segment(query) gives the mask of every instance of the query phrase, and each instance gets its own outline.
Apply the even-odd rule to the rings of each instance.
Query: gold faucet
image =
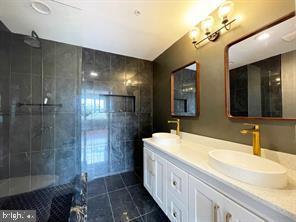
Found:
[[[252,124],[246,123],[243,125],[252,126],[252,128],[250,129],[244,129],[240,130],[240,133],[244,135],[251,133],[253,136],[253,153],[254,155],[261,156],[260,135],[260,128],[258,124]]]
[[[179,137],[180,133],[180,119],[176,118],[178,119],[173,120],[169,120],[168,123],[175,123],[177,125],[176,128],[176,135],[178,135]]]

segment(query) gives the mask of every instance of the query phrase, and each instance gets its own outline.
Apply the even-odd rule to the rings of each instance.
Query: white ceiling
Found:
[[[277,25],[263,31],[240,42],[230,47],[229,52],[229,64],[230,70],[244,65],[249,64],[277,55],[294,50],[296,50],[296,38],[288,42],[281,38],[296,31],[296,18],[295,16]],[[263,33],[267,33],[271,36],[267,39],[263,40],[259,40],[256,38]]]
[[[42,38],[81,46],[135,57],[149,60],[153,60],[180,38],[189,30],[192,24],[197,23],[204,18],[219,6],[224,0],[113,0],[42,0],[51,7],[51,15],[42,15],[33,10],[30,5],[31,0],[0,0],[0,20],[13,32],[24,34],[28,34],[34,29],[39,35]],[[141,16],[136,16],[133,12],[137,9],[141,12]],[[59,1],[63,3],[74,7],[69,7],[54,1]]]

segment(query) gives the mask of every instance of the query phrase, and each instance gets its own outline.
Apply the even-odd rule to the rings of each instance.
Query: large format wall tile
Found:
[[[32,74],[33,74],[41,76],[42,72],[42,49],[40,48],[31,48],[31,54],[32,62],[31,60]]]
[[[6,179],[9,178],[9,155],[4,155],[6,154],[1,153],[0,158],[0,180]]]
[[[55,148],[57,148],[70,147],[74,145],[76,141],[75,132],[75,114],[59,113],[61,114],[57,114],[55,120],[55,131],[54,129],[55,135]]]
[[[52,41],[42,40],[43,58],[43,72],[45,76],[49,76],[54,77],[55,75],[55,43]]]
[[[19,154],[14,154],[10,156],[11,167],[10,165],[11,178],[12,177],[21,177],[30,175],[30,157],[29,153],[21,153]]]
[[[110,172],[121,172],[125,170],[125,156],[126,158],[125,149],[125,144],[126,143],[114,140],[112,140],[110,146],[110,155],[111,165]]]
[[[151,136],[152,128],[152,83],[153,79],[152,66],[151,62],[135,58],[82,48],[82,103],[81,107],[82,113],[82,135],[84,135],[82,141],[84,149],[88,152],[89,142],[94,140],[89,134],[95,134],[103,143],[107,143],[108,152],[105,152],[109,161],[108,170],[98,174],[100,169],[98,164],[84,162],[83,166],[89,173],[89,179],[92,180],[93,178],[112,174],[120,172],[133,170],[137,168],[137,172],[141,175],[142,161],[141,151],[142,147],[139,141],[142,136]],[[92,155],[100,151],[95,148],[102,145],[92,143]],[[98,76],[91,76],[90,72],[96,72]]]
[[[56,183],[57,184],[63,184],[68,182],[75,177],[76,173],[75,158],[75,151],[74,147],[70,147],[70,148],[55,150],[55,175],[58,176]]]
[[[11,34],[7,32],[0,31],[0,76],[5,77],[9,77],[10,71],[10,54],[9,50],[11,41]]]
[[[97,73],[98,75],[98,79],[101,81],[112,80],[112,76],[110,73],[110,54],[106,52],[99,51],[95,51],[95,58],[93,66],[93,70],[89,70],[89,71],[93,71]],[[84,74],[88,74],[90,73],[86,73]]]
[[[42,187],[43,184],[45,184],[45,176],[48,177],[52,177],[54,178],[55,171],[54,170],[54,154],[53,150],[46,150],[48,151],[34,152],[31,155],[31,176],[32,174],[31,181],[31,189],[33,190],[36,188]],[[54,180],[52,180],[51,185],[54,184]]]
[[[55,59],[56,67],[56,76],[59,77],[69,77],[76,78],[77,74],[78,66],[77,47],[75,46],[70,45],[61,43],[56,43],[56,61]]]
[[[13,73],[11,74],[10,93],[10,103],[15,108],[11,108],[11,111],[14,112],[21,113],[26,112],[30,112],[31,108],[32,107],[27,106],[24,106],[20,107],[16,105],[19,103],[29,104],[32,102],[31,81],[31,77],[26,75]]]
[[[132,112],[130,113],[126,113],[125,120],[126,121],[125,128],[125,135],[124,139],[127,141],[134,140],[138,140],[139,138],[139,118],[138,114]]]
[[[119,81],[124,82],[125,80],[125,59],[126,57],[121,55],[111,54],[111,68],[110,77],[112,81]]]
[[[30,150],[30,143],[31,119],[31,115],[23,115],[13,114],[11,115],[10,124],[10,130],[9,137],[10,135],[9,144],[10,153],[14,153],[29,152]]]
[[[9,91],[10,83],[9,77],[1,77],[3,76],[1,72],[0,73],[0,113],[6,113],[6,115],[9,111],[9,106],[10,104],[9,97],[10,89]]]
[[[22,35],[13,35],[12,39],[11,50],[11,71],[15,73],[20,73],[30,75],[31,71],[31,47],[26,44],[24,44],[24,36]]]
[[[58,104],[62,104],[62,107],[57,111],[62,112],[75,112],[76,104],[76,83],[75,79],[71,79],[59,78],[56,81],[56,101]]]
[[[31,150],[34,151],[46,150],[50,149],[54,149],[54,130],[55,114],[45,114],[42,116],[38,115],[34,114],[36,115],[32,115],[31,136]]]

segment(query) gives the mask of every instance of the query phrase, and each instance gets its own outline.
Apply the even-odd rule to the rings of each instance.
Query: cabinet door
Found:
[[[225,218],[225,222],[251,222],[249,221],[256,222],[262,222],[266,221],[251,212],[245,208],[239,205],[231,200],[227,198],[225,198],[223,209],[224,209],[223,216]]]
[[[155,181],[154,198],[158,204],[161,209],[165,212],[166,212],[166,188],[166,168],[167,168],[166,164],[166,160],[155,154],[154,153],[155,165]]]
[[[189,201],[189,221],[196,222],[204,222],[208,221],[219,222],[221,221],[226,222],[264,222],[264,220],[259,217],[236,203],[228,198],[207,185],[195,178],[190,175],[189,182],[189,194],[190,192]]]
[[[188,201],[188,174],[174,165],[168,162],[167,163],[167,187],[169,192],[174,193],[175,197],[182,201],[183,203],[187,203]]]
[[[155,180],[155,162],[154,155],[151,151],[146,148],[144,148],[144,185],[148,192],[153,196],[154,196]]]
[[[167,193],[167,209],[166,213],[171,222],[188,222],[188,207],[184,205],[184,203],[176,198],[175,195],[176,194],[169,191]],[[189,221],[191,222],[190,219]]]
[[[203,192],[202,193],[201,187],[198,180],[190,176],[189,179],[189,221],[192,222],[213,222],[224,221],[222,220],[221,220],[223,216],[221,211],[221,207],[220,207],[222,204],[221,200],[212,197]]]

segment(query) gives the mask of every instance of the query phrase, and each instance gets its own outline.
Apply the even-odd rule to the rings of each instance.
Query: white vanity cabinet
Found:
[[[166,194],[167,196],[166,187],[166,182],[167,164],[166,160],[155,154],[151,151],[145,148],[144,149],[144,186],[153,197],[161,209],[165,212],[166,210],[166,205],[167,201]]]
[[[155,162],[154,153],[151,151],[145,148],[144,149],[144,185],[148,192],[154,197],[155,185]]]
[[[236,203],[225,196],[199,180],[191,176],[190,175],[189,182],[189,219],[190,222],[207,222],[205,221],[214,222],[263,222],[264,220],[260,218],[246,209]]]
[[[150,149],[145,147],[144,150],[144,185],[149,192],[161,208],[172,222],[261,222],[265,221],[245,208],[241,206],[213,188],[200,180],[196,178],[169,161],[161,154],[157,154]]]

